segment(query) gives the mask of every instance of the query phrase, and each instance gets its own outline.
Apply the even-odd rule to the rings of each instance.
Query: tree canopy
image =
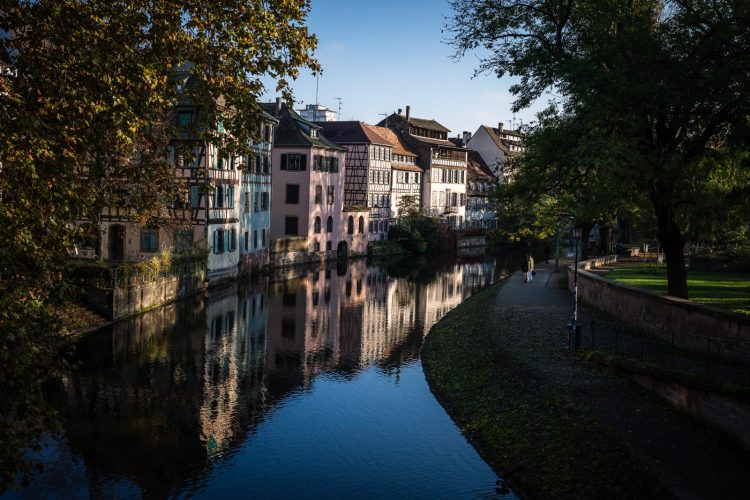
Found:
[[[0,5],[0,47],[13,69],[0,75],[0,311],[0,407],[0,470],[4,486],[13,481],[21,458],[20,448],[47,426],[50,414],[44,405],[39,382],[59,365],[53,363],[61,327],[48,307],[68,294],[68,253],[83,231],[76,221],[96,219],[97,213],[126,184],[141,214],[149,214],[173,200],[177,188],[167,154],[173,123],[171,111],[182,97],[216,114],[199,132],[202,138],[230,153],[242,154],[258,132],[261,113],[258,100],[264,92],[263,77],[277,81],[276,91],[288,100],[291,96],[290,81],[297,77],[301,68],[320,69],[312,54],[318,42],[304,24],[309,11],[309,0],[112,0],[104,2],[81,0],[1,0]],[[174,79],[175,69],[187,67],[195,85],[178,89]],[[226,134],[215,126],[220,119]]]
[[[694,205],[717,162],[703,161],[708,157],[719,159],[728,144],[746,144],[750,109],[750,3],[725,0],[643,0],[624,2],[617,0],[530,0],[526,1],[452,0],[453,14],[446,27],[458,57],[477,50],[482,58],[478,71],[491,71],[500,76],[507,74],[521,78],[511,89],[516,94],[515,109],[522,109],[551,89],[562,97],[554,112],[577,126],[582,134],[596,134],[598,148],[588,150],[588,160],[597,169],[588,173],[613,180],[621,190],[635,189],[648,198],[656,216],[657,232],[667,259],[668,294],[686,298],[688,294],[684,256],[684,228],[679,224],[687,206]],[[578,146],[561,144],[560,155]]]

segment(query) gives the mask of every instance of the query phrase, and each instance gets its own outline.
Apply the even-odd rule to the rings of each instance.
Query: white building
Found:
[[[477,151],[500,183],[506,182],[509,174],[507,167],[508,160],[524,153],[523,134],[517,130],[505,130],[501,121],[496,128],[483,125],[471,136],[466,145],[467,149]]]
[[[303,110],[296,110],[302,118],[312,122],[328,122],[337,120],[337,112],[319,104],[307,104]]]

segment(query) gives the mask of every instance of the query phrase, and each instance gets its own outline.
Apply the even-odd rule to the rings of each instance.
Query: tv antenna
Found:
[[[337,119],[340,120],[341,120],[342,99],[341,97],[340,97],[333,98],[338,101],[338,108]]]

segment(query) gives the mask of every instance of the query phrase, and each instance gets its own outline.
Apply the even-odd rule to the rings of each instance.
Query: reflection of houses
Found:
[[[361,365],[363,366],[382,359],[388,355],[389,349],[393,347],[388,328],[387,294],[388,288],[388,276],[384,267],[372,265],[366,269],[366,276],[365,280],[367,293],[364,299],[363,312],[363,319],[361,327]]]
[[[418,154],[418,164],[424,171],[422,186],[422,208],[455,227],[462,227],[465,220],[467,152],[465,148],[454,145],[447,137],[449,130],[434,120],[415,118],[410,115],[410,107],[407,105],[405,116],[398,113],[394,113],[379,123],[397,132],[401,140],[413,151]]]
[[[468,262],[462,265],[463,272],[462,295],[462,301],[477,291],[492,284],[494,279],[495,265],[494,261],[479,260],[475,262]]]
[[[101,475],[114,474],[125,476],[137,483],[144,497],[164,497],[172,495],[216,454],[239,443],[269,403],[264,368],[265,364],[267,315],[264,286],[242,290],[238,298],[236,286],[219,291],[206,300],[199,296],[113,325],[113,329],[82,339],[77,351],[83,362],[81,370],[66,380],[68,417],[65,421],[65,434],[73,452],[88,464],[89,470]]]
[[[319,122],[322,132],[329,140],[346,147],[345,190],[345,205],[369,208],[370,222],[369,239],[382,239],[386,238],[389,213],[392,145],[373,129],[377,128],[358,121],[337,121],[333,122]]]
[[[467,190],[466,223],[467,227],[490,228],[495,228],[497,223],[496,214],[491,205],[489,198],[491,190],[495,187],[496,181],[489,168],[479,154],[475,151],[469,151],[469,159],[467,173]]]
[[[508,167],[509,160],[522,154],[524,150],[523,135],[520,131],[505,129],[501,121],[497,128],[481,125],[467,143],[466,147],[479,153],[491,172],[500,183],[506,182],[510,174]]]
[[[344,193],[344,169],[346,149],[328,140],[322,135],[320,126],[306,120],[277,100],[276,105],[266,105],[264,109],[279,120],[274,140],[273,161],[273,204],[271,214],[271,236],[277,240],[300,243],[301,252],[319,257],[336,252],[366,253],[368,213],[365,209],[345,212]]]
[[[462,302],[463,298],[463,276],[464,272],[461,265],[455,264],[450,269],[445,272],[439,273],[435,280],[427,284],[421,286],[419,292],[419,310],[421,315],[420,319],[424,326],[425,333],[448,312]]]

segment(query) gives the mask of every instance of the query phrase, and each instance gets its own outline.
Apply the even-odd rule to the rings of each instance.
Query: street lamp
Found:
[[[577,321],[578,317],[578,291],[577,287],[578,255],[578,244],[582,234],[582,228],[578,227],[574,227],[573,234],[575,241],[574,273],[574,306],[572,320],[570,326],[570,331],[572,335],[572,345],[573,349],[577,349],[580,344],[580,330],[581,328]],[[570,345],[570,339],[569,341],[569,347]]]

